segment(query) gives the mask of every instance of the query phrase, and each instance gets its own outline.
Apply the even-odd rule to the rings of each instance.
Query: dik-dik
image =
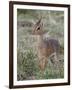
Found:
[[[48,62],[48,57],[49,57],[53,54],[55,54],[55,57],[57,61],[57,56],[59,52],[59,49],[60,45],[58,41],[59,40],[51,39],[44,38],[44,32],[42,19],[41,18],[34,24],[33,35],[37,35],[37,46],[38,56],[39,62],[39,66],[42,71],[44,70]]]

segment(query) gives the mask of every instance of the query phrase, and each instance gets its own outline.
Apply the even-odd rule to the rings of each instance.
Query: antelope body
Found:
[[[57,57],[58,51],[59,53],[59,48],[60,44],[59,44],[58,40],[52,39],[44,39],[43,36],[44,38],[43,24],[41,21],[41,18],[34,26],[33,35],[37,35],[38,38],[37,43],[37,47],[39,62],[39,66],[41,70],[44,70],[46,66],[48,61],[48,57],[52,54],[55,53],[55,57]],[[56,58],[56,59],[57,59],[58,58]]]

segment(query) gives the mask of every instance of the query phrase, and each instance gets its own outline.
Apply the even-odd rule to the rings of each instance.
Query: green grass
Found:
[[[58,65],[54,65],[51,61],[50,59],[47,65],[47,66],[43,72],[40,69],[38,65],[39,62],[38,61],[37,52],[35,47],[36,39],[35,37],[32,37],[32,34],[33,26],[27,27],[26,25],[25,27],[19,26],[17,32],[17,80],[28,80],[32,79],[30,80],[35,79],[37,80],[42,79],[49,79],[64,78],[64,65],[63,61],[61,64],[60,62],[58,63],[59,65],[58,69],[56,66]],[[34,24],[38,20],[39,16],[42,16],[43,25],[43,29],[47,34],[47,31],[50,35],[50,37],[55,38],[60,41],[60,46],[61,44],[60,50],[60,54],[64,55],[64,36],[59,36],[62,35],[63,35],[64,31],[64,12],[62,11],[49,11],[45,10],[47,11],[41,10],[43,11],[37,10],[18,10],[17,15],[17,23],[18,21],[21,25],[22,20],[23,21],[25,22],[26,21],[30,23],[30,22]]]
[[[64,76],[64,72],[63,67],[61,67],[57,69],[58,68],[51,65],[47,64],[47,66],[44,71],[42,71],[39,69],[37,55],[34,55],[32,51],[32,49],[28,50],[27,52],[23,53],[19,51],[18,52],[18,56],[17,54],[18,58],[17,57],[18,61],[17,64],[18,62],[17,66],[18,64],[17,68],[18,66],[17,71],[17,77],[18,75],[17,79],[20,80],[28,80],[33,78],[31,78],[29,78],[34,76],[35,78],[33,79],[38,79],[36,80],[43,79],[50,79],[63,78]]]

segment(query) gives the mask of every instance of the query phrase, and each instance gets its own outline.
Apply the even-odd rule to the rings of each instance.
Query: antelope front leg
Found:
[[[41,71],[44,71],[46,67],[47,63],[47,58],[46,57],[42,57],[40,58],[39,59],[39,66]]]

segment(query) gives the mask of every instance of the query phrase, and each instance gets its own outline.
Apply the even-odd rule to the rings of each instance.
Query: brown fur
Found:
[[[39,39],[38,37],[37,48],[39,61],[39,66],[41,71],[42,69],[42,72],[45,68],[48,62],[48,58],[52,53],[56,52],[57,48],[53,46],[57,46],[55,45],[59,46],[56,44],[58,44],[56,40],[48,40],[48,43],[47,41],[43,39],[43,33],[44,35],[43,28],[43,22],[42,24],[41,19],[38,21],[39,22],[34,25],[34,29],[32,33],[34,34],[32,35],[38,35]],[[53,42],[53,43],[52,44],[52,42]]]

